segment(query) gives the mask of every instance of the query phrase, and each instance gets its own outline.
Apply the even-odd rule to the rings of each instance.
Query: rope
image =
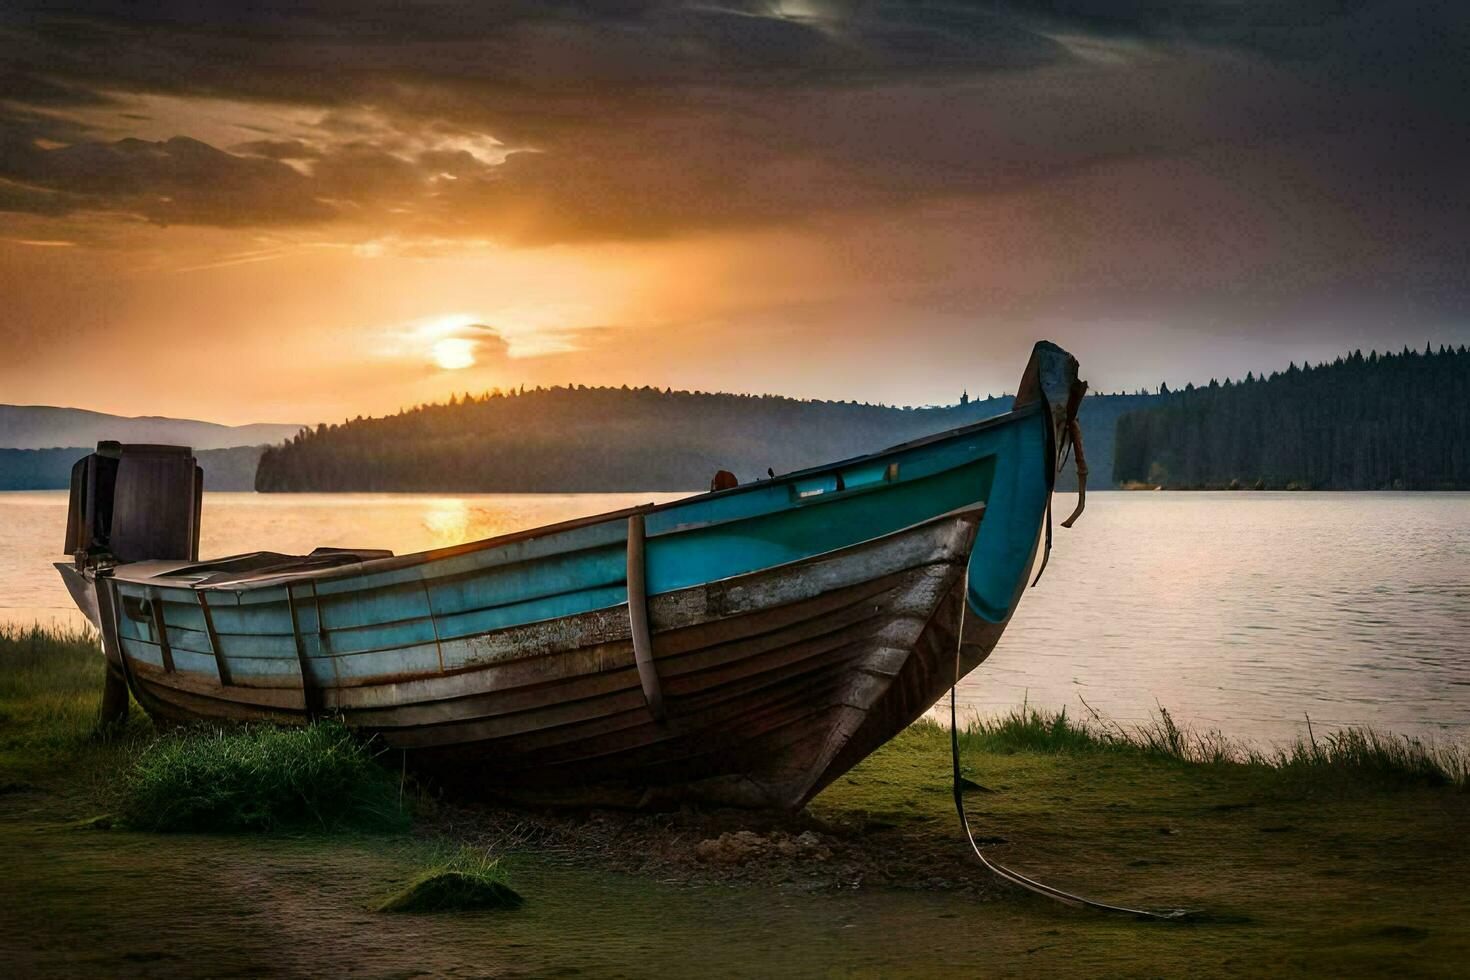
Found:
[[[1053,541],[1052,493],[1055,482],[1055,475],[1064,467],[1069,454],[1075,450],[1075,459],[1079,498],[1074,512],[1060,526],[1070,529],[1085,510],[1088,469],[1083,448],[1080,424],[1075,416],[1069,418],[1063,438],[1062,452],[1054,470],[1048,469],[1048,490],[1045,508],[1045,543],[1041,562],[1031,583],[1033,588],[1038,584],[1048,564]],[[1051,456],[1053,436],[1049,427],[1047,433],[1048,455]],[[1048,404],[1043,394],[1042,401],[1044,406]]]
[[[1070,529],[1085,509],[1088,468],[1086,462],[1082,440],[1081,425],[1074,416],[1068,423],[1071,445],[1074,449],[1079,498],[1075,510],[1066,520],[1061,523],[1061,527]]]
[[[1042,559],[1030,587],[1034,588],[1039,582],[1048,564],[1053,541],[1051,493],[1048,493],[1047,501],[1045,507],[1045,542]]]

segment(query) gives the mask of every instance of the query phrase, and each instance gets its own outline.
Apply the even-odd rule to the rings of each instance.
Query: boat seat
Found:
[[[300,571],[308,571],[359,563],[394,556],[392,551],[384,549],[317,548],[305,556],[284,554],[266,551],[247,553],[179,567],[168,572],[168,577],[189,577],[196,586],[238,583]]]

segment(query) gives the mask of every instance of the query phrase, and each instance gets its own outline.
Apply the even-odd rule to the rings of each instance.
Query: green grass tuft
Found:
[[[1268,759],[1269,763],[1287,772],[1313,774],[1329,771],[1346,771],[1376,782],[1455,787],[1470,791],[1470,756],[1458,746],[1432,743],[1364,728],[1349,728],[1318,738],[1314,736],[1277,751]]]
[[[1092,751],[1112,747],[1112,743],[1086,724],[1080,724],[1069,718],[1065,709],[1055,713],[1044,712],[1023,705],[999,717],[977,719],[967,726],[962,736],[967,746],[982,751],[1002,753],[1029,752],[1050,753]]]
[[[430,865],[410,882],[404,889],[377,906],[379,912],[428,912],[476,909],[514,909],[523,904],[523,897],[510,886],[507,876],[498,859],[483,851],[464,846],[452,851],[440,852],[432,859]]]
[[[119,813],[127,826],[152,831],[268,831],[282,828],[393,831],[406,829],[410,816],[401,803],[398,781],[375,761],[372,751],[339,722],[319,722],[303,728],[278,728],[264,725],[222,729],[188,729],[162,737],[140,755],[125,779]]]

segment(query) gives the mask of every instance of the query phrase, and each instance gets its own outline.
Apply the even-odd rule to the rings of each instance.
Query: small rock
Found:
[[[828,861],[832,856],[832,851],[817,834],[807,831],[798,836],[793,843],[803,856],[818,861]]]
[[[694,854],[697,860],[709,863],[728,865],[742,864],[766,853],[770,845],[764,838],[750,831],[743,830],[735,832],[726,832],[718,838],[704,840],[695,845]]]

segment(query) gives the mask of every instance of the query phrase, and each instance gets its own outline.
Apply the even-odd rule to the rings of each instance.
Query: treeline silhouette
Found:
[[[385,491],[458,492],[684,490],[706,488],[717,469],[728,469],[743,482],[869,452],[1009,411],[1011,396],[994,396],[942,407],[914,408],[770,396],[570,385],[547,388],[500,390],[417,407],[384,418],[361,418],[305,430],[262,456],[254,484],[259,491]],[[1090,396],[1083,405],[1082,422],[1094,468],[1104,479],[1110,468],[1113,427],[1119,414],[1155,400],[1155,395]]]
[[[1463,346],[1364,356],[1360,350],[1316,366],[1291,366],[1266,378],[1248,374],[1243,382],[1215,382],[1174,392],[1154,406],[1119,418],[1113,475],[1119,485],[1140,484],[1177,489],[1470,489],[1470,352]]]

